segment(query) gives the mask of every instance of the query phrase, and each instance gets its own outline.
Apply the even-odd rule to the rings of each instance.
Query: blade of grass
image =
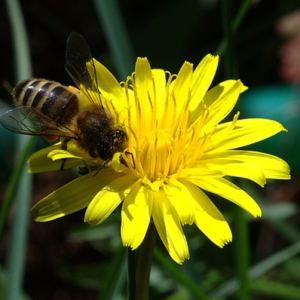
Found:
[[[107,274],[105,283],[103,284],[101,292],[98,298],[100,300],[112,300],[117,298],[121,292],[124,286],[126,279],[126,273],[127,275],[126,269],[125,248],[121,244],[118,250],[111,263],[111,265],[109,273]]]
[[[266,296],[268,300],[269,299],[281,299],[298,300],[299,298],[300,292],[300,288],[296,286],[294,286],[288,283],[282,283],[277,281],[267,280],[263,278],[262,279],[258,279],[250,284],[251,288],[251,289],[254,293],[259,295],[259,297],[263,297]]]
[[[15,70],[16,77],[17,81],[27,78],[32,76],[32,71],[31,64],[30,53],[25,23],[22,13],[20,5],[18,0],[6,0],[6,3],[12,30],[13,46],[14,50]]]
[[[127,76],[133,72],[135,61],[134,54],[126,27],[123,21],[121,13],[116,0],[94,0],[94,5],[96,9],[98,16],[103,28],[108,44],[111,54],[115,62],[116,67],[119,78],[125,80]]]
[[[252,5],[252,0],[244,0],[236,16],[231,24],[231,28],[233,32],[236,32],[245,16],[250,7],[251,3]],[[215,53],[220,56],[222,56],[228,45],[228,42],[226,38],[224,38],[221,42],[217,49]]]
[[[17,197],[16,208],[12,230],[10,245],[10,249],[8,251],[7,266],[8,270],[7,285],[5,293],[5,299],[10,300],[18,299],[22,289],[23,282],[25,258],[27,238],[29,208],[31,196],[31,178],[23,165],[22,173],[17,192]],[[14,43],[16,78],[19,80],[30,77],[32,75],[30,55],[29,54],[29,48],[25,24],[20,5],[17,0],[6,0],[7,8],[12,29],[13,45]],[[22,153],[32,138],[24,136],[19,136],[18,141],[18,153]]]
[[[23,168],[26,163],[27,160],[29,155],[32,151],[33,146],[35,139],[31,138],[25,146],[24,151],[22,151],[20,156],[15,166],[14,171],[11,177],[5,194],[3,200],[0,213],[0,238],[2,235],[3,229],[8,211],[12,203],[13,198],[17,189],[22,173]]]
[[[5,288],[7,284],[7,274],[6,270],[1,267],[0,268],[0,299],[6,299],[4,296]],[[24,293],[18,295],[18,300],[31,300],[31,298],[27,295]]]
[[[297,242],[292,245],[270,256],[250,269],[249,274],[249,279],[254,279],[264,274],[279,265],[292,258],[300,253],[300,242]],[[238,288],[238,281],[235,277],[221,286],[216,290],[210,293],[211,299],[225,299],[231,294],[235,292]]]
[[[231,21],[232,19],[232,7],[233,5],[232,0],[225,0],[223,1],[222,2],[222,10],[223,30],[223,34],[225,38],[227,43],[227,47],[226,49],[224,63],[225,61],[225,77],[227,78],[234,79],[238,79],[237,76],[238,75],[236,59],[235,42],[235,36]]]
[[[154,257],[159,264],[160,264],[162,269],[167,270],[172,276],[172,277],[176,279],[178,283],[185,287],[190,293],[196,297],[196,299],[206,300],[211,299],[210,297],[206,295],[204,291],[201,290],[198,283],[195,282],[181,271],[178,266],[174,264],[174,262],[170,260],[170,258],[163,254],[163,253],[159,248],[155,248],[154,253]]]

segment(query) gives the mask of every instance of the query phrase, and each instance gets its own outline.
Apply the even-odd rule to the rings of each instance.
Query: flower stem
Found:
[[[134,300],[136,299],[135,295],[136,283],[136,256],[135,258],[136,251],[132,251],[129,247],[127,250],[128,268],[128,299],[130,300]]]
[[[225,53],[225,73],[226,77],[235,78],[237,78],[237,75],[238,71],[237,71],[235,47],[235,33],[233,32],[231,24],[232,20],[232,0],[225,0],[223,1],[222,2],[222,13],[223,23],[224,37],[226,38],[228,47],[227,46],[227,50]]]
[[[240,208],[236,206],[235,219],[235,232],[237,243],[235,243],[235,254],[236,268],[237,274],[239,281],[239,299],[244,300],[249,299],[249,280],[248,276],[249,262],[249,238],[247,222],[246,217],[246,213]]]
[[[154,225],[151,221],[145,238],[140,248],[137,266],[136,279],[136,299],[149,300],[149,283],[150,273],[152,261],[152,257],[155,245],[156,237],[156,230]]]
[[[235,16],[231,25],[233,33],[234,32],[236,32],[244,18],[252,3],[252,0],[244,0],[242,3],[240,8],[236,16]],[[226,38],[223,38],[223,39],[217,49],[216,52],[219,56],[222,56],[224,52],[227,48],[228,46],[228,42]]]

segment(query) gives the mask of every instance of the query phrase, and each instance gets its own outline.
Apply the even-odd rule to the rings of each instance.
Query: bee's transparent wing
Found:
[[[76,32],[72,32],[67,40],[67,44],[65,58],[66,59],[65,68],[77,86],[90,100],[93,104],[99,107],[103,107],[101,100],[101,96],[99,91],[95,67],[93,58],[90,51],[89,47],[83,36]],[[87,66],[87,62],[91,66],[89,71]]]
[[[53,121],[33,107],[31,106],[23,106],[8,111],[0,117],[0,124],[5,128],[10,131],[21,134],[29,135],[44,136],[57,136],[66,137],[77,138],[77,135],[70,129],[66,127],[62,126],[57,126]]]

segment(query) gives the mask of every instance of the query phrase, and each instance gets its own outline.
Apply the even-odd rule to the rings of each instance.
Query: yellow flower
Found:
[[[205,191],[216,194],[238,205],[255,217],[261,216],[261,210],[254,200],[244,191],[228,180],[227,176],[247,178],[264,187],[267,178],[278,179],[290,179],[289,168],[284,161],[277,157],[263,153],[236,149],[265,139],[281,131],[286,131],[282,125],[275,121],[263,119],[250,119],[238,120],[239,112],[234,116],[232,121],[220,123],[231,111],[237,102],[239,95],[247,89],[239,80],[227,80],[208,90],[215,74],[219,58],[208,54],[193,72],[193,65],[185,61],[177,76],[159,69],[151,69],[147,58],[137,58],[134,74],[120,84],[106,68],[95,60],[97,79],[102,96],[103,105],[111,111],[117,123],[127,133],[128,146],[123,153],[116,153],[109,167],[102,169],[95,177],[93,172],[76,179],[50,194],[39,202],[32,208],[36,221],[49,221],[86,208],[85,219],[92,227],[102,223],[121,203],[121,236],[124,245],[136,249],[144,239],[149,223],[153,221],[160,237],[170,255],[178,264],[189,258],[189,251],[182,225],[194,223],[212,242],[221,247],[232,240],[231,230],[223,216],[205,193]],[[102,164],[101,160],[94,159],[76,146],[76,142],[69,142],[67,151],[61,149],[60,143],[37,152],[29,160],[30,172],[40,172],[59,169],[63,158],[68,158],[65,167],[87,164]]]

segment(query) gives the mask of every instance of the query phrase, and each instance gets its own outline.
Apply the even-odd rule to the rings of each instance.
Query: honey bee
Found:
[[[65,86],[57,82],[35,78],[28,79],[17,84],[13,91],[14,104],[18,107],[5,113],[0,119],[0,123],[7,129],[13,132],[21,134],[43,136],[50,141],[60,137],[62,141],[62,149],[67,149],[67,145],[70,140],[75,140],[79,147],[89,153],[92,158],[99,158],[104,161],[102,167],[110,161],[115,153],[124,151],[127,145],[127,134],[116,124],[115,120],[108,110],[102,104],[101,94],[99,90],[94,62],[89,48],[85,40],[79,33],[74,32],[70,34],[67,43],[65,68],[79,89]],[[82,93],[89,99],[90,105],[82,107],[80,104],[82,100]],[[92,68],[88,69],[87,64],[88,62]],[[63,168],[64,161],[61,168]]]

